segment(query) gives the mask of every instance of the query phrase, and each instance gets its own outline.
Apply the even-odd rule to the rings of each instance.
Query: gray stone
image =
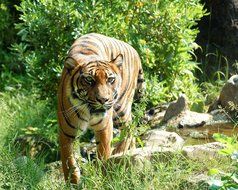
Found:
[[[231,77],[224,86],[221,91],[219,99],[220,103],[223,108],[227,108],[227,109],[231,110],[230,108],[231,104],[238,106],[238,75],[235,75]]]
[[[187,99],[185,95],[183,93],[178,99],[176,102],[172,102],[169,106],[168,109],[167,109],[163,119],[163,122],[167,122],[170,119],[174,117],[176,117],[183,113],[186,109],[187,111],[188,106]]]
[[[163,148],[171,148],[175,150],[177,150],[181,149],[184,143],[184,141],[178,134],[174,132],[170,132],[164,131],[157,129],[153,129],[155,130],[150,130],[141,138],[144,140],[146,148],[147,147],[158,147],[162,149]]]
[[[212,142],[214,143],[210,143],[199,145],[187,146],[183,147],[182,152],[183,150],[184,155],[190,159],[195,160],[201,160],[199,161],[213,159],[223,156],[219,154],[218,151],[226,147],[225,145],[219,142]]]
[[[125,157],[129,157],[131,161],[139,166],[141,166],[145,164],[149,160],[160,153],[167,154],[171,154],[176,152],[182,149],[184,142],[184,140],[177,134],[173,132],[162,131],[157,129],[155,129],[147,132],[142,138],[142,139],[145,143],[144,147],[128,150],[127,152],[123,153],[116,154],[111,156],[111,159],[118,160],[120,160]]]
[[[119,153],[111,156],[110,158],[114,158],[131,157],[133,159],[138,158],[143,159],[147,159],[147,160],[151,159],[152,156],[158,153],[170,153],[178,151],[170,147],[154,147],[148,146],[146,147],[138,148],[130,150],[124,153]]]
[[[199,113],[191,111],[189,111],[187,110],[184,114],[182,118],[179,123],[180,127],[199,127],[203,126],[209,121],[212,119],[212,115],[205,113]]]
[[[208,112],[210,112],[214,110],[219,108],[219,106],[229,112],[236,112],[238,111],[234,108],[237,108],[238,104],[238,75],[233,75],[226,83],[223,87],[220,93],[219,97],[209,108]]]
[[[223,111],[225,110],[215,110],[210,113],[198,113],[187,110],[177,117],[174,117],[164,124],[167,126],[167,130],[173,131],[177,131],[176,132],[183,137],[203,138],[203,139],[210,138],[211,138],[214,133],[222,133],[226,135],[237,134],[238,134],[238,128],[234,128],[234,124],[229,116]]]

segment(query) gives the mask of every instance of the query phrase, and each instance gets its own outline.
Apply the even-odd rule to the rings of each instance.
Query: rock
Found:
[[[213,159],[223,156],[219,154],[218,155],[218,151],[226,147],[224,144],[217,142],[212,142],[214,143],[209,143],[201,145],[199,145],[187,146],[183,147],[182,152],[183,150],[184,155],[190,159],[195,160],[200,160],[200,161],[209,159]]]
[[[183,154],[190,159],[195,160],[201,160],[214,159],[222,156],[217,152],[220,150],[226,147],[224,144],[217,142],[212,142],[214,143],[209,143],[201,145],[185,146],[182,149]],[[132,159],[130,160],[135,160],[133,159],[138,158],[141,160],[149,160],[153,158],[153,156],[158,155],[158,153],[165,153],[169,154],[174,153],[178,151],[178,149],[166,146],[145,146],[145,147],[133,149],[134,150],[130,150],[125,153],[116,154],[111,156],[110,158],[113,159],[121,159],[125,157],[128,157]]]
[[[218,100],[215,101],[209,108],[208,112],[210,112],[214,110],[219,108],[220,105],[222,109],[223,108],[227,111],[231,113],[232,112],[237,112],[238,102],[238,75],[233,75],[226,83],[223,87],[220,93]]]
[[[121,159],[125,157],[130,157],[132,161],[133,160],[138,159],[138,158],[143,160],[145,159],[149,160],[155,155],[159,153],[172,153],[178,151],[174,149],[169,147],[155,147],[147,146],[149,147],[135,148],[137,149],[128,150],[127,152],[123,153],[119,153],[111,156],[110,158],[113,159]]]
[[[182,114],[167,121],[167,123],[163,124],[166,126],[166,130],[169,131],[176,131],[180,136],[184,137],[203,138],[204,139],[208,138],[212,138],[213,133],[222,133],[226,135],[237,134],[238,134],[238,128],[235,128],[233,123],[231,119],[224,111],[225,110],[215,110],[210,113],[199,113],[186,110]]]
[[[144,140],[146,148],[147,147],[152,147],[167,148],[171,148],[175,150],[177,150],[181,149],[184,143],[184,141],[178,134],[174,132],[170,132],[164,131],[157,129],[152,129],[154,130],[149,130],[142,138],[142,140]]]
[[[163,119],[163,122],[167,122],[170,119],[174,117],[177,117],[178,116],[183,112],[188,109],[188,105],[186,96],[182,94],[178,99],[176,102],[173,102],[169,105],[168,109],[167,109]]]
[[[177,134],[173,132],[162,131],[157,129],[155,129],[147,132],[142,138],[145,142],[145,146],[141,148],[138,148],[130,150],[125,153],[121,153],[113,155],[109,158],[118,162],[119,161],[123,160],[123,158],[128,157],[131,162],[132,160],[133,164],[135,164],[141,167],[148,163],[148,160],[150,160],[154,158],[154,156],[159,155],[157,154],[163,153],[163,155],[167,155],[168,154],[170,155],[182,149],[183,143],[184,145],[184,140]]]
[[[194,139],[208,139],[209,137],[208,131],[191,131],[189,134],[189,136],[193,138]]]
[[[230,109],[231,104],[235,104],[233,105],[238,106],[238,75],[234,75],[229,79],[222,89],[219,97],[219,101],[222,107],[232,111],[234,110]]]
[[[212,115],[204,113],[199,113],[191,111],[189,111],[187,110],[184,114],[179,123],[179,128],[188,127],[192,128],[193,126],[194,128],[203,126],[209,121],[212,119]]]

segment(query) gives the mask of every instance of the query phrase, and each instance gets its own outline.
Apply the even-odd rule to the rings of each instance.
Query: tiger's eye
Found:
[[[85,78],[84,76],[84,81],[90,85],[92,85],[94,83],[94,79],[90,76],[86,76]]]
[[[108,83],[113,84],[115,81],[115,77],[109,77],[107,80]]]

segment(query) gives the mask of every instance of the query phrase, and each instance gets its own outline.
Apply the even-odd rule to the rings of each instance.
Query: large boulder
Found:
[[[208,112],[210,112],[214,110],[219,108],[219,106],[222,108],[226,109],[226,111],[231,112],[237,112],[236,108],[238,107],[238,75],[233,75],[226,83],[223,87],[220,93],[219,97],[209,108]]]

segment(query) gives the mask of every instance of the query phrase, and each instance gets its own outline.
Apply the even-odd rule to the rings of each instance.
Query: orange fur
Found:
[[[141,87],[143,79],[143,71],[141,67],[140,59],[137,53],[130,45],[118,40],[98,34],[92,33],[83,36],[76,40],[72,46],[67,57],[61,79],[58,92],[58,120],[60,129],[59,132],[59,139],[61,150],[61,158],[65,179],[69,180],[73,183],[78,183],[80,179],[80,171],[74,156],[73,143],[76,137],[76,134],[79,129],[84,130],[88,128],[94,131],[98,145],[97,146],[98,157],[102,159],[108,159],[111,154],[111,145],[113,127],[117,126],[121,126],[125,123],[131,121],[131,107],[136,90]],[[115,150],[116,153],[124,151],[129,148],[126,138]]]

